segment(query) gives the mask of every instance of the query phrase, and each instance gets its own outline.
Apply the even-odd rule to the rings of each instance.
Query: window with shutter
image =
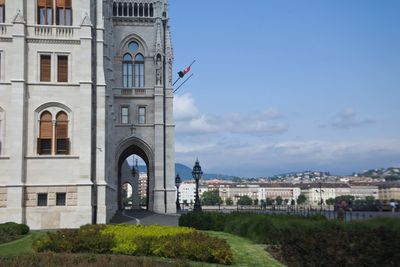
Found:
[[[66,113],[62,111],[57,114],[56,119],[56,154],[69,154],[69,147],[68,128],[68,118]]]
[[[72,24],[72,1],[70,0],[57,0],[56,3],[56,24],[59,25],[71,26]]]
[[[40,121],[38,144],[37,143],[38,149],[38,154],[43,155],[48,155],[52,153],[52,140],[53,136],[52,123],[52,116],[50,112],[46,111],[41,114]]]
[[[41,55],[40,58],[40,81],[43,82],[50,82],[51,80],[51,56],[49,55]]]
[[[0,23],[4,23],[5,21],[5,0],[0,0]]]
[[[58,82],[68,82],[68,56],[58,56]]]
[[[52,25],[53,23],[53,0],[38,0],[38,4],[37,9],[38,7],[37,18],[37,23],[43,25]]]

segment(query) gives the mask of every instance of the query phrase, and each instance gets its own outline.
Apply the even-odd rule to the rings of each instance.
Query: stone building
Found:
[[[32,229],[49,228],[68,228],[90,223],[107,223],[122,205],[121,167],[127,157],[133,154],[140,156],[147,164],[148,189],[147,208],[158,213],[175,213],[174,160],[174,131],[172,81],[172,48],[168,23],[168,0],[0,0],[0,222],[11,221],[27,223]]]

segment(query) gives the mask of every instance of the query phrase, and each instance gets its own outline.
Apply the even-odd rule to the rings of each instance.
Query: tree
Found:
[[[367,196],[365,199],[368,204],[373,204],[375,201],[375,197],[373,196]]]
[[[231,198],[227,198],[226,201],[226,205],[231,206],[229,205],[233,205],[233,200]]]
[[[329,205],[334,205],[335,203],[335,199],[334,198],[330,198],[326,200],[326,204]]]
[[[273,200],[270,198],[266,198],[265,203],[266,201],[266,205],[272,205],[273,204]]]
[[[284,205],[287,205],[289,203],[289,199],[284,199],[284,202],[283,200]]]
[[[219,205],[223,203],[223,202],[220,196],[219,197],[219,192],[218,190],[215,190],[211,191],[207,191],[202,194],[201,201],[203,205]]]
[[[276,200],[276,204],[278,205],[282,205],[283,201],[282,197],[280,196],[279,196],[274,200]]]
[[[300,194],[297,199],[297,204],[300,205],[304,204],[307,200],[307,198],[304,194]]]
[[[349,202],[350,201],[354,201],[354,196],[348,195],[342,195],[340,196],[339,196],[335,198],[335,202],[338,203],[343,200],[345,200],[348,204]]]
[[[240,205],[252,205],[253,201],[249,196],[245,195],[246,196],[242,196],[238,199],[237,204]]]
[[[259,200],[258,199],[254,199],[254,204],[256,207],[259,203]]]
[[[293,207],[296,203],[294,199],[291,200],[291,204]]]

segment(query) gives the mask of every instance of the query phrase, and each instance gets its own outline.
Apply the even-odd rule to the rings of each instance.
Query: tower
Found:
[[[148,173],[147,208],[158,213],[168,213],[175,212],[174,159],[174,130],[172,80],[172,68],[173,54],[168,23],[168,0],[113,0],[107,11],[105,26],[105,74],[107,87],[106,92],[106,163],[106,175],[109,185],[107,195],[117,201],[107,201],[118,206],[109,206],[108,210],[109,214],[114,213],[117,208],[121,208],[121,166],[128,156],[135,154],[142,158],[147,166]]]

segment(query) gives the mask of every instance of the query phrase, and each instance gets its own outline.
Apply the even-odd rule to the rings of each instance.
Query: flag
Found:
[[[192,66],[188,66],[188,67],[183,70],[184,71],[179,71],[178,74],[180,78],[183,78],[185,75],[186,74],[190,71],[191,67]]]

